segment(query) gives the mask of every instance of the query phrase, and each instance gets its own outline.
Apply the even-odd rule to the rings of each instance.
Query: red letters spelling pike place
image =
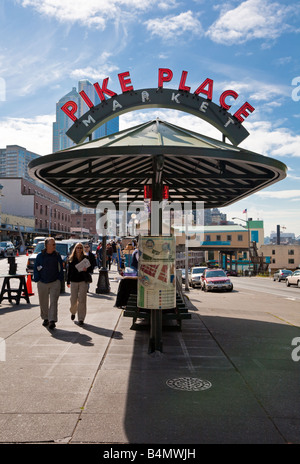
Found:
[[[198,87],[194,92],[195,95],[206,95],[207,100],[211,101],[213,96],[213,79],[206,78]],[[97,81],[94,85],[94,87],[101,101],[105,101],[105,95],[112,97],[116,96],[118,94],[108,88],[108,77],[103,79],[102,88]],[[119,81],[122,93],[134,91],[129,72],[128,71],[118,74]],[[243,122],[255,108],[246,101],[233,115],[239,122]],[[158,73],[158,88],[163,88],[164,83],[172,81],[173,75],[172,70],[167,68],[159,68]],[[77,118],[75,114],[77,110],[77,104],[73,101],[67,101],[61,108],[70,119],[75,122]],[[238,93],[233,90],[225,90],[221,95],[219,99],[220,106],[226,110],[229,110],[231,106],[226,103],[226,98],[229,97],[238,98]],[[178,89],[181,91],[190,92],[191,88],[186,85],[188,71],[182,71]],[[95,106],[84,91],[78,92],[82,98],[90,109]]]

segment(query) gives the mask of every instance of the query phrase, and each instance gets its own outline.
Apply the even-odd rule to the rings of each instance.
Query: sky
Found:
[[[239,146],[281,161],[289,168],[285,179],[221,210],[230,221],[234,217],[264,220],[265,237],[280,225],[282,232],[300,234],[300,3],[296,1],[254,0],[209,0],[19,0],[0,0],[0,149],[14,143],[40,155],[52,154],[52,124],[55,120],[55,103],[75,87],[80,79],[89,79],[93,84],[109,77],[110,88],[120,95],[119,73],[129,72],[134,89],[157,88],[159,67],[173,70],[173,78],[168,86],[177,90],[182,70],[188,71],[187,82],[193,93],[207,77],[214,81],[212,102],[217,103],[223,90],[232,89],[238,93],[238,99],[228,98],[232,115],[247,100],[255,109],[243,123],[250,134]],[[210,125],[195,116],[173,110],[151,109],[126,113],[120,117],[120,130],[157,118],[220,140],[222,134]]]

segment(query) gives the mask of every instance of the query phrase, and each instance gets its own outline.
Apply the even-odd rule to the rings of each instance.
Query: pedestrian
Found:
[[[112,262],[113,264],[117,264],[117,246],[115,241],[113,240],[111,244],[112,246]]]
[[[43,326],[49,326],[49,329],[55,329],[58,318],[58,299],[60,294],[61,282],[64,278],[63,264],[61,256],[56,250],[56,243],[54,237],[49,237],[45,239],[45,248],[37,255],[34,266],[34,271],[33,280],[37,282],[37,286],[40,308],[40,313],[43,320]]]
[[[84,253],[87,258],[89,261],[91,265],[91,269],[89,271],[90,274],[93,274],[94,268],[95,268],[97,263],[96,264],[96,259],[94,253],[91,251],[90,246],[87,242],[85,245],[84,243]],[[88,292],[89,290],[89,283],[88,285]]]
[[[90,261],[91,267],[92,269],[88,272],[93,273],[93,271],[96,266],[96,259],[94,254],[91,250],[90,244],[86,243],[84,245],[84,253],[89,261]]]
[[[102,262],[102,242],[100,242],[96,250],[96,261],[99,269],[101,268]]]
[[[110,271],[111,267],[112,257],[113,251],[111,243],[109,242],[106,247],[106,268],[107,266]]]
[[[137,272],[138,272],[138,268],[139,254],[139,249],[137,248],[135,248],[131,256],[131,267]]]
[[[78,316],[78,321],[79,325],[83,325],[86,315],[87,305],[86,305],[88,285],[92,280],[91,276],[92,266],[82,267],[82,269],[78,270],[78,266],[86,257],[83,251],[83,247],[82,243],[77,243],[74,248],[68,260],[67,281],[67,286],[71,288],[70,303],[71,320],[74,320],[77,312]]]

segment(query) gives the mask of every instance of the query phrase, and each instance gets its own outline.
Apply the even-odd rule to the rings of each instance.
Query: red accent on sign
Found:
[[[169,199],[169,186],[165,186],[167,185],[163,186],[163,199]]]
[[[246,102],[240,107],[242,108],[238,109],[234,115],[240,122],[243,122],[245,117],[246,119],[249,115],[248,111],[252,113],[255,109],[255,108],[251,106],[248,102]],[[241,116],[244,116],[244,119],[243,117]]]
[[[85,92],[85,90],[84,92],[83,90],[78,93],[80,94],[82,98],[88,106],[89,108],[93,108],[94,106],[94,105]]]
[[[181,79],[180,82],[179,86],[179,90],[181,90],[185,91],[190,92],[191,87],[185,85],[186,79],[188,72],[186,71],[182,71]]]
[[[130,76],[129,71],[118,74],[118,76],[122,92],[131,91],[135,90],[134,89],[132,85],[128,87],[127,86],[132,83],[131,82]],[[129,77],[129,79],[124,79],[127,77]]]
[[[78,108],[77,104],[73,101],[68,101],[61,107],[62,111],[71,119],[75,122],[77,119],[77,118],[74,113],[76,112]],[[68,108],[72,107],[71,108],[71,109]]]
[[[144,185],[144,199],[151,199],[152,197],[152,186],[150,185]]]
[[[194,93],[195,95],[199,95],[201,93],[207,95],[207,99],[210,100],[212,100],[213,90],[213,80],[207,78],[196,90]],[[205,88],[207,85],[209,89],[205,90]]]
[[[150,185],[144,185],[144,199],[152,199],[152,186]],[[169,186],[164,185],[163,188],[163,192],[162,197],[165,201],[165,199],[169,199]]]
[[[222,107],[226,110],[229,110],[231,106],[231,105],[226,104],[225,100],[227,96],[232,96],[235,100],[238,96],[238,93],[233,90],[225,90],[221,95],[219,100],[221,107]]]
[[[98,82],[94,84],[95,89],[101,101],[105,101],[105,97],[104,94],[108,95],[112,97],[117,95],[116,93],[112,91],[107,88],[107,85],[109,78],[105,78],[103,81],[102,85],[102,89],[100,86]]]
[[[161,88],[163,87],[163,83],[166,82],[170,82],[173,77],[173,73],[170,69],[166,68],[159,68],[158,79],[158,87]]]

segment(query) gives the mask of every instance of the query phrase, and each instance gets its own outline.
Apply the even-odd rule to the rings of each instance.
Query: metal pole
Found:
[[[162,351],[162,309],[151,309],[150,325],[150,331],[149,352]],[[158,155],[153,158],[153,168],[152,191],[152,201],[156,201],[162,204],[163,196],[163,189],[162,174],[164,161],[164,157],[162,155]],[[159,235],[162,236],[162,208],[160,208],[159,213]]]
[[[189,280],[188,271],[189,265],[188,246],[188,214],[186,211],[184,216],[185,226],[185,291],[188,292],[189,292]]]
[[[107,237],[106,235],[107,223],[105,223],[102,244],[102,265],[100,271],[99,269],[99,274],[97,286],[96,291],[97,294],[106,294],[110,293],[110,286],[109,281],[108,270],[106,266],[106,243]],[[108,213],[107,212],[107,208],[105,211],[104,209],[104,214]]]

